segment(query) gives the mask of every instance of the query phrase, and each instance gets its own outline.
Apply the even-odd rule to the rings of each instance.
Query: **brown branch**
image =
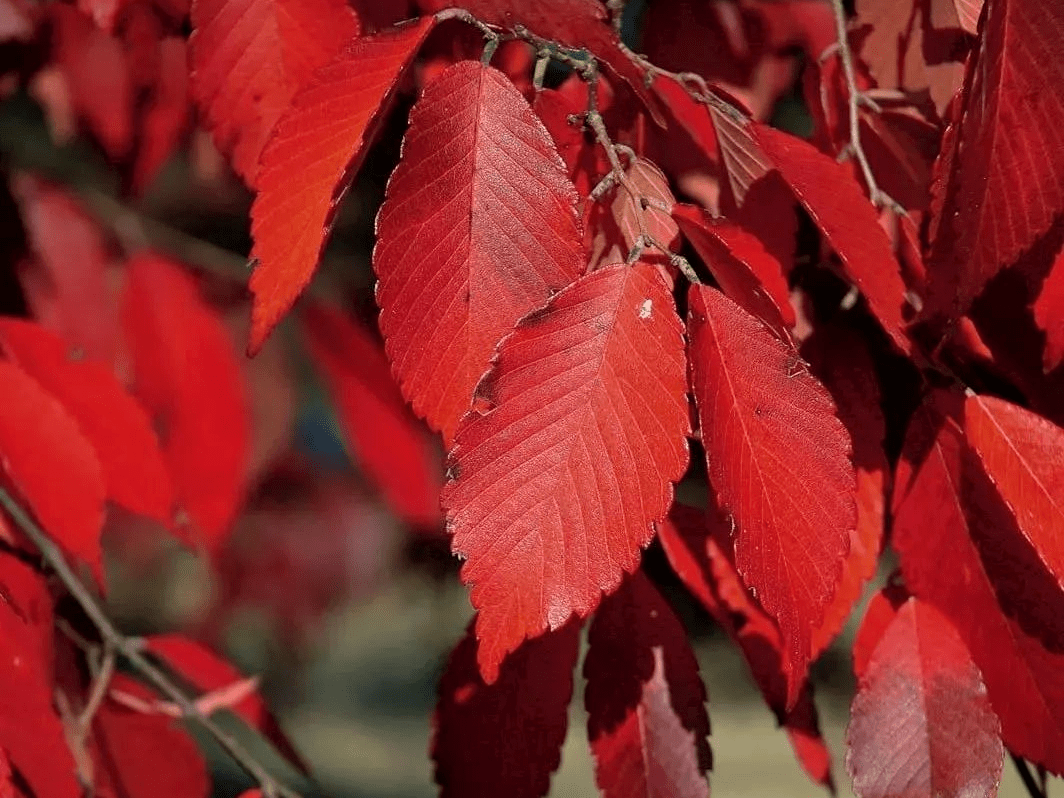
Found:
[[[300,798],[299,794],[274,779],[257,759],[237,740],[197,707],[194,701],[159,668],[144,655],[139,639],[127,637],[116,628],[94,596],[75,573],[59,548],[18,503],[7,490],[0,488],[0,504],[17,526],[37,548],[45,562],[49,565],[98,630],[105,644],[129,663],[131,667],[153,685],[159,693],[174,702],[185,718],[197,724],[209,733],[229,755],[258,785],[266,798]]]
[[[1031,798],[1047,798],[1047,792],[1040,787],[1030,769],[1026,760],[1022,757],[1014,753],[1008,752],[1026,789]]]

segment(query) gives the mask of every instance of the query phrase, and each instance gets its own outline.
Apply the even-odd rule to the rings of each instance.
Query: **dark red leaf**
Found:
[[[194,280],[178,265],[155,254],[142,254],[130,261],[122,311],[123,323],[131,356],[136,393],[153,416],[161,432],[165,456],[180,504],[189,512],[194,537],[214,552],[222,541],[242,499],[248,458],[249,424],[247,404],[238,355],[220,318],[201,298]]]
[[[847,765],[853,779],[855,793],[862,798],[918,798],[941,795],[994,795],[1000,781],[1003,754],[999,721],[991,707],[979,669],[950,621],[930,604],[912,598],[902,605],[875,647],[853,703],[847,735]]]
[[[0,747],[7,755],[14,769],[38,798],[77,798],[83,793],[75,777],[75,763],[66,742],[63,727],[52,706],[52,679],[51,643],[53,632],[52,605],[44,580],[27,565],[6,554],[0,557],[0,588],[3,598],[0,602]]]
[[[496,682],[485,685],[477,665],[477,644],[472,625],[452,653],[440,682],[431,753],[435,766],[435,781],[441,786],[440,798],[494,798],[501,795],[516,798],[538,798],[548,793],[551,775],[558,767],[568,722],[568,709],[573,687],[573,672],[578,652],[580,624],[574,620],[558,629],[524,643],[503,661]]]
[[[27,175],[19,175],[11,183],[36,261],[36,268],[24,269],[20,276],[29,305],[38,321],[55,331],[67,342],[83,351],[87,357],[111,363],[116,355],[119,333],[117,322],[117,301],[109,285],[107,272],[110,256],[98,226],[67,193],[56,187]]]
[[[176,721],[166,715],[144,713],[129,709],[110,699],[104,701],[93,718],[92,735],[97,794],[106,798],[207,798],[211,792],[211,784],[204,759],[195,743]],[[141,685],[120,673],[112,680],[111,689],[138,695],[142,692]]]
[[[702,209],[688,205],[676,205],[673,214],[685,236],[708,267],[724,292],[747,312],[757,317],[784,339],[789,338],[788,328],[795,326],[795,318],[782,265],[765,249],[760,240],[737,225],[722,219],[714,219]]]
[[[994,579],[976,541],[1021,539],[1010,510],[997,495],[974,455],[966,450],[959,425],[944,413],[959,416],[960,397],[945,402],[935,394],[911,423],[895,481],[893,544],[899,555],[906,583],[915,595],[936,605],[956,627],[983,676],[990,701],[1001,722],[1002,740],[1009,749],[1058,773],[1064,772],[1064,685],[1064,654],[1051,652],[1001,609]],[[934,534],[928,534],[928,519],[934,519]]]
[[[986,19],[979,46],[970,69],[963,98],[963,113],[955,140],[956,152],[944,156],[952,167],[937,238],[933,243],[926,314],[962,315],[990,278],[1013,262],[1045,232],[1064,207],[1064,133],[1059,122],[1064,114],[1064,4],[1051,0],[988,0]]]
[[[1064,359],[1064,249],[1057,256],[1050,271],[1045,280],[1033,308],[1035,320],[1047,336],[1043,356],[1044,371],[1048,372],[1059,366]]]
[[[738,574],[728,552],[729,532],[716,510],[708,514],[680,505],[675,505],[659,530],[659,538],[671,566],[687,587],[740,648],[756,684],[769,708],[786,731],[797,758],[811,779],[834,793],[830,753],[819,729],[819,722],[811,685],[805,684],[793,709],[787,710],[787,680],[783,667],[783,643],[777,624],[752,597]]]
[[[586,197],[610,169],[604,150],[595,140],[593,136],[587,134],[579,115],[586,111],[586,100],[582,103],[573,102],[570,97],[558,90],[543,89],[535,97],[532,108],[550,134],[556,148],[565,164],[570,178],[581,197]],[[586,85],[577,78],[581,86]]]
[[[313,79],[293,99],[290,108],[280,117],[268,146],[264,149],[256,182],[259,193],[251,209],[254,258],[258,263],[249,283],[255,297],[250,349],[255,352],[309,281],[320,258],[340,199],[355,177],[400,80],[435,21],[430,17],[413,24],[355,40],[333,61],[315,74]]]
[[[43,527],[57,543],[77,559],[87,564],[101,585],[103,581],[100,541],[106,491],[103,472],[95,451],[67,410],[33,378],[13,363],[0,360],[0,393],[4,398],[4,411],[0,415],[0,465]]]
[[[401,162],[389,182],[387,197],[378,217],[374,267],[380,281],[376,292],[386,349],[404,393],[415,409],[450,444],[462,415],[470,409],[475,385],[487,369],[497,343],[522,316],[540,306],[584,271],[585,257],[575,191],[547,133],[522,96],[502,73],[471,60],[450,67],[428,86],[412,113]]]
[[[144,409],[123,389],[110,369],[98,363],[76,360],[61,339],[34,323],[15,318],[0,318],[0,351],[64,405],[98,456],[109,498],[131,511],[151,517],[166,525],[172,521],[174,496],[169,476],[159,448],[159,442]]]
[[[564,624],[574,612],[585,617],[637,562],[672,501],[672,484],[684,473],[688,460],[686,437],[689,425],[681,325],[668,287],[655,265],[610,266],[591,273],[554,297],[544,308],[525,317],[500,345],[493,367],[478,389],[478,410],[470,414],[460,429],[449,462],[450,481],[442,492],[455,552],[468,559],[462,571],[478,615],[479,662],[487,680],[493,682],[500,660],[524,638]]]
[[[1015,516],[1020,530],[1059,583],[1064,587],[1064,467],[1064,430],[1039,415],[995,397],[972,395],[965,402],[965,429],[968,440],[981,461],[989,477]]]
[[[245,676],[235,667],[203,644],[177,634],[152,635],[146,639],[147,649],[165,662],[193,686],[203,692],[215,691],[245,680]],[[307,766],[279,726],[261,694],[257,690],[250,693],[237,703],[229,708],[272,743],[295,767],[307,773]]]
[[[234,168],[249,184],[254,186],[261,152],[272,130],[298,90],[307,84],[316,70],[329,62],[347,41],[359,33],[359,21],[345,0],[194,0],[191,11],[193,31],[190,41],[193,93],[221,151],[232,157]]]
[[[596,781],[605,798],[626,798],[630,796],[672,796],[676,798],[709,798],[709,788],[705,774],[712,762],[707,737],[711,728],[705,706],[707,695],[683,625],[648,579],[638,572],[625,579],[618,591],[602,601],[589,630],[589,647],[584,664],[589,743],[596,762]]]
[[[442,469],[424,429],[411,415],[392,377],[388,362],[380,345],[368,332],[338,311],[320,304],[308,305],[303,315],[303,326],[309,352],[326,379],[348,444],[352,448],[356,462],[378,486],[394,511],[411,525],[433,528],[440,525],[439,492],[442,482]]]
[[[857,516],[853,497],[855,484],[849,435],[835,413],[835,405],[825,388],[812,376],[794,348],[778,339],[763,325],[713,288],[693,286],[689,296],[689,331],[692,381],[710,478],[722,508],[730,515],[736,528],[735,555],[739,572],[765,609],[778,621],[784,641],[784,666],[788,676],[788,705],[793,705],[810,661],[811,639],[837,589]]]

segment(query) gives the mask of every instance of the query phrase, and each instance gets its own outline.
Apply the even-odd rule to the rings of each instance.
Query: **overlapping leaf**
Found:
[[[813,781],[834,792],[830,753],[819,729],[819,720],[811,686],[806,684],[793,708],[787,709],[787,678],[784,669],[784,644],[776,623],[753,598],[742,581],[729,554],[728,530],[718,512],[705,513],[677,504],[660,527],[659,538],[671,566],[686,586],[741,649],[752,676],[768,706],[786,732],[799,762]]]
[[[64,405],[94,449],[102,470],[109,498],[131,511],[151,517],[167,525],[172,519],[174,497],[169,475],[161,454],[158,440],[145,411],[121,386],[110,369],[99,363],[72,360],[68,347],[57,337],[40,326],[21,319],[0,318],[0,351]]]
[[[236,170],[250,184],[254,184],[261,152],[274,126],[298,90],[308,83],[315,70],[329,62],[347,41],[359,33],[359,22],[349,4],[341,0],[194,0],[191,11],[193,31],[190,41],[193,91],[220,149],[231,156]]]
[[[546,307],[527,316],[501,344],[493,368],[478,389],[478,408],[460,428],[449,462],[451,479],[442,493],[455,551],[467,559],[461,578],[472,586],[471,601],[481,611],[477,621],[478,659],[488,682],[495,678],[500,660],[524,638],[561,625],[575,612],[584,617],[635,565],[672,500],[672,483],[682,475],[687,464],[688,416],[682,334],[670,291],[656,267],[640,263],[602,268],[556,295]]]
[[[549,136],[519,92],[500,71],[467,60],[449,68],[428,86],[412,113],[401,162],[392,177],[378,219],[374,266],[379,278],[377,301],[381,308],[380,326],[395,373],[412,407],[450,442],[463,414],[470,409],[475,386],[487,368],[496,345],[521,317],[541,305],[584,272],[585,259],[575,191]]]
[[[568,722],[568,711],[579,644],[580,625],[574,620],[561,628],[524,643],[503,662],[496,682],[485,685],[477,664],[477,644],[472,625],[453,652],[440,681],[432,747],[436,782],[441,786],[440,798],[492,798],[503,795],[519,798],[538,798],[548,793],[551,775],[558,767]]]
[[[255,296],[250,349],[255,351],[308,283],[319,260],[340,199],[355,176],[401,78],[434,23],[430,17],[416,23],[354,41],[336,59],[316,73],[313,80],[293,98],[291,107],[277,123],[273,137],[263,152],[256,184],[259,192],[251,211],[254,245],[251,256],[259,262],[249,284]]]
[[[925,310],[928,314],[963,314],[991,277],[1015,260],[1045,231],[1064,208],[1064,131],[1059,121],[1064,115],[1064,6],[1054,0],[987,0],[986,18],[979,46],[966,82],[962,115],[954,142],[956,153],[946,153],[951,170],[937,239],[933,242],[929,294]]]
[[[595,615],[589,631],[589,648],[584,664],[589,741],[596,761],[596,781],[605,798],[625,798],[633,795],[708,798],[709,788],[705,775],[712,762],[708,743],[709,719],[705,709],[706,691],[682,624],[653,585],[640,571],[625,579],[618,591],[605,599]]]
[[[1064,250],[1055,259],[1052,267],[1043,284],[1033,308],[1035,319],[1039,326],[1046,333],[1046,341],[1043,356],[1043,365],[1046,372],[1056,369],[1064,360]]]
[[[892,798],[943,795],[995,795],[1001,772],[1003,754],[998,719],[991,707],[979,669],[952,624],[932,605],[912,598],[898,609],[871,655],[852,706],[850,723],[847,732],[847,764],[854,782],[855,793],[862,798]]]
[[[722,506],[736,525],[735,556],[739,572],[769,614],[777,620],[784,640],[784,661],[788,679],[788,704],[795,702],[811,656],[811,636],[836,592],[856,520],[854,498],[855,480],[848,433],[836,415],[830,395],[812,375],[793,347],[779,340],[766,327],[713,288],[694,286],[689,296],[689,330],[692,380],[710,479]]]
[[[443,475],[438,456],[434,458],[425,429],[410,414],[391,375],[389,364],[379,344],[363,329],[336,310],[320,305],[311,305],[303,316],[303,325],[309,350],[328,384],[348,443],[352,448],[357,463],[379,487],[394,510],[410,524],[432,528],[440,524],[439,495]]]
[[[988,541],[1003,540],[999,550],[1013,550],[1012,542],[1021,536],[1011,512],[997,494],[974,454],[966,449],[960,426],[948,415],[956,402],[934,395],[912,421],[895,482],[895,519],[892,542],[899,554],[905,581],[914,594],[938,607],[956,627],[983,676],[990,701],[1001,722],[1003,743],[1011,750],[1058,773],[1064,772],[1064,682],[1061,678],[1064,654],[1048,650],[1037,637],[1025,631],[1019,621],[1003,613],[995,580],[980,550]],[[928,534],[928,519],[934,519],[934,534]]]
[[[122,301],[122,320],[131,357],[136,393],[162,429],[163,450],[180,504],[187,511],[193,526],[192,538],[214,550],[221,542],[242,500],[248,455],[249,427],[247,403],[237,353],[220,318],[201,298],[194,280],[178,264],[153,254],[140,254],[129,263],[127,283]]]

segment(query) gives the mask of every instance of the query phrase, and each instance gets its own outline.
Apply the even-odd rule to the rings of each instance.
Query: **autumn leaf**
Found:
[[[187,510],[194,530],[191,537],[214,551],[219,547],[242,500],[250,434],[247,403],[238,356],[221,319],[201,298],[194,280],[177,264],[156,254],[144,253],[130,261],[122,305],[122,321],[132,361],[135,392],[162,430],[163,450],[180,504]]]
[[[106,483],[107,496],[130,511],[150,517],[165,525],[172,521],[174,495],[169,475],[160,450],[159,442],[144,409],[121,386],[110,369],[100,363],[74,360],[69,349],[58,337],[36,324],[20,319],[0,317],[0,351],[63,404],[95,451]]]
[[[648,250],[640,256],[651,262],[668,262],[665,255],[657,245],[676,252],[680,247],[679,228],[670,215],[676,201],[669,186],[668,180],[660,168],[646,159],[637,158],[625,168],[625,181],[615,184],[609,204],[601,206],[603,212],[597,216],[602,222],[594,232],[590,262],[593,268],[599,265],[626,261],[635,247]]]
[[[470,409],[475,385],[487,369],[497,343],[521,317],[540,306],[583,273],[586,259],[577,209],[578,197],[548,134],[521,95],[500,71],[466,60],[449,68],[428,86],[412,112],[401,161],[393,175],[377,223],[378,238],[372,261],[379,279],[376,299],[381,308],[380,326],[399,384],[416,411],[451,444],[460,418]]]
[[[193,33],[190,40],[193,93],[221,151],[231,156],[235,170],[251,185],[255,185],[259,157],[271,131],[297,91],[308,83],[316,70],[329,62],[348,40],[359,34],[359,20],[348,4],[338,0],[194,0],[191,11]]]
[[[353,41],[339,56],[315,74],[313,79],[293,98],[291,106],[276,123],[275,132],[261,156],[261,167],[256,179],[258,193],[251,210],[253,244],[252,255],[257,264],[249,283],[254,296],[250,350],[254,353],[308,283],[320,259],[340,199],[351,184],[382,121],[399,82],[433,25],[433,18],[425,18],[415,23]]]
[[[784,641],[784,663],[788,678],[788,706],[793,705],[810,661],[811,637],[837,589],[856,518],[850,439],[824,386],[812,376],[794,348],[778,339],[761,323],[713,288],[694,285],[689,295],[689,351],[693,387],[711,482],[722,508],[735,522],[735,556],[737,568],[763,607],[778,622]]]
[[[524,319],[500,345],[493,368],[479,386],[477,408],[461,426],[448,462],[450,478],[442,494],[454,551],[467,560],[461,572],[477,609],[478,661],[488,683],[494,681],[500,661],[524,639],[564,624],[573,613],[585,616],[598,605],[603,591],[615,590],[625,572],[633,571],[672,499],[672,485],[686,470],[688,418],[681,327],[668,286],[654,265],[610,266],[585,276]]]
[[[452,653],[439,683],[439,698],[434,717],[431,753],[441,798],[493,798],[504,795],[516,798],[538,798],[548,793],[551,775],[559,765],[568,723],[568,709],[573,686],[573,673],[578,653],[580,624],[576,621],[524,643],[503,661],[496,682],[486,685],[477,665],[477,644],[472,625]]]
[[[388,362],[379,343],[364,329],[338,311],[320,304],[311,304],[302,315],[304,333],[310,354],[322,372],[334,401],[347,443],[351,447],[357,464],[380,488],[385,498],[400,517],[415,526],[435,528],[440,526],[439,492],[442,482],[442,468],[423,427],[411,415],[392,377]]]
[[[1033,309],[1036,322],[1046,335],[1046,340],[1043,356],[1043,368],[1047,373],[1058,367],[1064,360],[1064,249],[1057,256],[1034,304]]]
[[[962,116],[953,143],[956,152],[945,151],[941,156],[951,167],[936,239],[932,242],[929,285],[924,312],[926,316],[963,314],[993,275],[1012,263],[1044,233],[1064,207],[1064,142],[1060,122],[1064,110],[1064,6],[1055,0],[987,0],[985,24],[964,88]]]
[[[847,736],[847,765],[853,779],[855,793],[862,798],[940,795],[995,794],[1000,779],[1003,757],[999,721],[990,705],[980,672],[951,622],[932,605],[913,598],[899,608],[872,653],[853,702]]]
[[[588,713],[588,736],[596,764],[596,782],[605,798],[622,798],[632,795],[666,795],[678,798],[708,798],[709,788],[705,775],[712,762],[708,743],[709,719],[705,709],[706,692],[683,625],[649,580],[640,571],[626,578],[617,592],[604,599],[591,624],[584,673],[587,683],[584,702]]]

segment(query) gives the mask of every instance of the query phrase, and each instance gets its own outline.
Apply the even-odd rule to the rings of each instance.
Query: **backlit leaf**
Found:
[[[428,86],[412,112],[401,163],[394,172],[377,223],[378,239],[373,258],[379,281],[376,300],[382,309],[380,324],[390,360],[406,397],[420,415],[450,443],[463,414],[470,409],[475,385],[487,369],[496,345],[523,315],[540,306],[584,271],[585,259],[575,191],[547,133],[522,96],[500,71],[466,60],[449,68]]]
[[[460,429],[449,460],[451,480],[442,492],[454,551],[467,559],[461,574],[480,613],[477,623],[478,660],[488,682],[494,680],[500,660],[523,639],[563,625],[574,612],[584,617],[598,605],[603,591],[615,590],[625,572],[633,571],[672,499],[672,485],[686,470],[688,414],[682,335],[670,290],[655,266],[639,263],[607,267],[584,277],[524,319],[500,345],[492,370],[478,387],[478,410],[470,414]]]
[[[578,653],[580,624],[574,620],[561,628],[524,643],[504,660],[494,684],[484,683],[477,665],[477,644],[472,625],[452,653],[440,681],[431,752],[441,798],[493,798],[504,795],[519,798],[538,798],[548,793],[551,775],[559,765],[568,723],[568,709],[573,687],[573,673]]]
[[[916,798],[945,795],[994,795],[1000,779],[1003,755],[999,722],[990,705],[979,670],[951,622],[930,604],[912,598],[900,607],[872,654],[853,703],[847,735],[847,765],[854,782],[855,793],[862,798]]]
[[[289,105],[294,94],[309,81],[315,70],[329,62],[346,42],[360,31],[357,17],[345,0],[194,0],[191,11],[193,32],[190,42],[193,91],[220,150],[231,156],[236,171],[253,186],[262,149],[276,122]]]
[[[432,17],[413,24],[355,40],[294,97],[288,111],[279,120],[269,144],[263,151],[256,186],[259,192],[251,209],[253,244],[252,257],[258,262],[249,284],[255,296],[250,350],[255,351],[308,283],[318,263],[339,202],[357,172],[395,92],[396,86],[432,27]]]
[[[855,480],[848,432],[837,417],[834,402],[791,345],[781,342],[763,325],[715,289],[694,285],[689,295],[689,330],[692,382],[710,479],[723,510],[735,520],[735,565],[763,607],[777,620],[784,640],[784,664],[788,679],[788,706],[796,700],[810,660],[812,631],[820,624],[838,586],[856,516],[854,497]]]
[[[706,691],[684,627],[647,577],[638,572],[626,578],[617,592],[605,598],[595,615],[589,631],[589,648],[584,665],[589,740],[596,763],[596,781],[605,798],[626,798],[630,796],[673,796],[677,798],[708,798],[709,788],[705,774],[712,761],[708,743],[709,719],[705,711]]]

